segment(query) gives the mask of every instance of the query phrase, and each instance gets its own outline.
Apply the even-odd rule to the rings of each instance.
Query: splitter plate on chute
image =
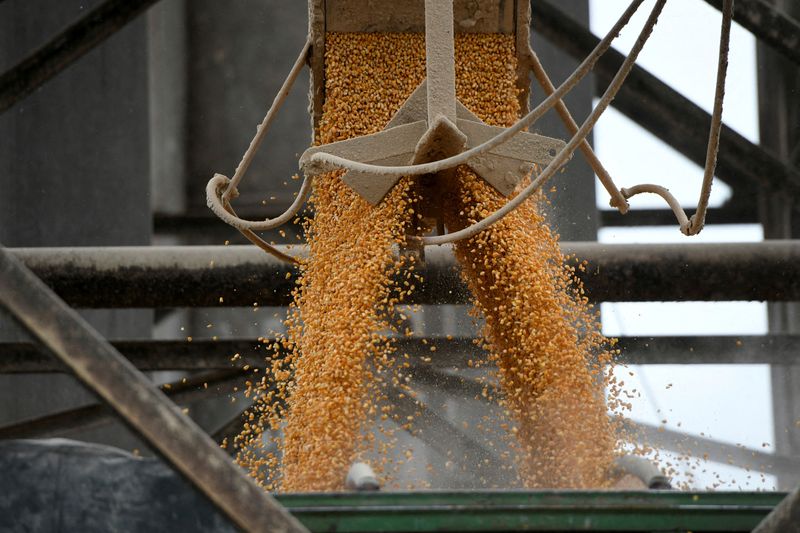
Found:
[[[454,18],[458,18],[459,27],[473,28],[474,13],[461,1],[426,0],[423,6],[421,1],[400,0],[394,5],[384,7],[389,11],[402,11],[406,20],[417,20],[423,10],[426,52],[426,78],[402,106],[382,131],[369,135],[310,148],[301,156],[300,165],[306,175],[312,176],[337,167],[313,157],[317,154],[330,154],[350,161],[375,165],[379,167],[404,166],[443,160],[480,145],[502,133],[504,128],[487,125],[457,100],[455,87]],[[534,164],[547,165],[564,145],[563,141],[520,131],[510,140],[471,158],[465,163],[504,196],[509,196],[524,177],[532,172]],[[476,13],[495,13],[497,17],[497,31],[503,33],[515,32],[518,60],[529,50],[528,22],[530,18],[528,3],[508,0],[484,0]],[[397,174],[382,173],[379,168],[368,171],[348,169],[341,179],[372,205],[378,204],[401,178]],[[316,1],[311,4],[313,36],[314,15],[334,18],[349,10],[355,14],[358,0],[333,0],[320,7]],[[384,13],[380,30],[392,31],[391,13]],[[314,108],[318,107],[320,81],[312,79],[312,90],[315,95]],[[527,75],[518,85],[528,87]],[[324,31],[331,31],[327,21],[323,25]],[[355,30],[345,24],[344,28],[349,31]]]

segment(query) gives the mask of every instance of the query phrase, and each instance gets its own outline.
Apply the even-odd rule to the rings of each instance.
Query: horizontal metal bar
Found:
[[[641,67],[635,66],[612,103],[623,114],[700,166],[704,165],[711,118],[709,114]],[[755,191],[758,185],[774,190],[781,190],[800,197],[800,170],[784,163],[773,154],[749,141],[729,127],[723,126],[716,174],[740,194]],[[546,38],[575,58],[582,60],[595,48],[600,39],[546,0],[532,0],[534,29]],[[598,62],[593,70],[597,95],[602,94],[624,60],[623,54],[611,49]],[[649,176],[639,181],[649,182],[658,177]],[[619,183],[620,187],[634,184]]]
[[[214,441],[118,352],[95,330],[4,248],[0,245],[0,303],[27,332],[71,368],[77,377],[106,403],[147,443],[237,525],[246,530],[307,531],[300,523],[230,460]]]
[[[765,0],[736,0],[734,4],[734,20],[748,30],[758,39],[770,46],[790,60],[800,65],[800,23]],[[704,0],[709,4],[720,10],[722,5],[722,0]]]
[[[72,306],[88,308],[136,308],[262,306],[288,306],[297,273],[294,268],[250,246],[187,246],[183,247],[66,248],[18,249],[11,251]],[[562,243],[563,252],[588,261],[586,272],[578,272],[591,299],[597,301],[726,301],[746,300],[791,301],[800,299],[800,242],[787,240],[755,243],[641,244]],[[457,265],[449,247],[426,248],[426,264],[420,271],[425,280],[412,296],[408,303],[453,304],[469,302],[468,292],[459,276]],[[304,254],[305,247],[280,248],[291,254]]]
[[[261,343],[256,339],[236,339],[217,341],[207,339],[188,341],[184,340],[156,341],[149,340],[112,342],[113,346],[141,371],[181,370],[186,371],[240,369],[248,365],[257,368],[264,365],[265,352]],[[48,373],[69,371],[65,365],[34,344],[24,343],[0,343],[0,373]],[[233,354],[241,354],[235,361],[231,361]]]
[[[113,411],[104,405],[97,403],[58,412],[13,423],[0,428],[0,440],[9,439],[42,438],[63,436],[79,431],[95,428],[112,422],[115,418]],[[176,404],[185,405],[204,399],[231,393],[235,386],[243,384],[249,374],[231,369],[206,373],[176,382],[163,385],[159,388]]]
[[[268,255],[253,246],[237,246],[57,248],[19,249],[11,251],[72,306],[87,308],[171,307],[217,307],[263,305],[283,306],[289,303],[294,279],[286,279],[296,274],[295,268]],[[289,253],[297,253],[295,249],[289,250],[283,249]]]
[[[622,352],[619,361],[626,364],[752,364],[791,365],[800,364],[800,335],[791,335],[772,334],[749,336],[718,336],[620,337],[618,346]]]
[[[210,242],[219,242],[228,237],[232,240],[239,235],[238,231],[221,220],[204,205],[201,207],[189,207],[186,211],[178,213],[153,212],[153,231],[157,234],[182,234],[194,236],[202,235]],[[291,201],[285,203],[279,199],[266,205],[244,205],[237,208],[237,215],[244,219],[258,220],[271,219],[279,216],[289,208]],[[259,233],[267,240],[288,243],[296,242],[293,237],[302,233],[303,229],[300,224],[291,221],[279,229]],[[241,205],[242,200],[237,198],[237,205]],[[280,231],[284,233],[285,237],[281,235]]]
[[[677,224],[674,212],[670,209],[631,209],[624,215],[615,210],[605,209],[598,209],[599,227],[630,227],[653,226],[668,226],[672,228]],[[739,209],[719,208],[710,208],[707,212],[707,217],[714,225],[725,224],[749,224],[760,223],[754,204],[752,207]]]
[[[774,334],[750,336],[663,336],[619,337],[617,347],[622,351],[619,361],[626,364],[744,364],[800,365],[800,335]],[[181,370],[187,371],[243,369],[263,367],[266,354],[272,355],[271,349],[266,347],[274,344],[274,340],[240,339],[213,340],[209,339],[194,339],[190,341],[180,340],[158,341],[149,340],[112,342],[113,346],[138,368],[143,371]],[[469,337],[448,338],[438,337],[421,338],[400,338],[395,340],[398,353],[406,353],[416,358],[422,357],[431,358],[430,364],[435,367],[465,368],[469,359],[481,357],[482,352]],[[62,363],[35,345],[27,343],[0,343],[0,374],[31,373],[55,373],[68,371]],[[436,347],[435,354],[430,351],[431,345]]]
[[[141,14],[159,0],[106,0],[105,2],[66,28],[47,43],[9,70],[0,75],[0,114],[35,91],[39,87],[65,69],[74,62]]]
[[[275,340],[241,339],[213,340],[208,339],[195,339],[191,341],[181,340],[159,341],[146,340],[134,341],[118,341],[111,344],[141,371],[181,370],[186,371],[221,370],[261,368],[265,365],[265,356],[272,355],[271,347]],[[31,373],[56,373],[68,371],[64,364],[34,344],[26,343],[0,343],[0,374]],[[447,366],[465,366],[467,359],[479,352],[470,338],[428,338],[399,338],[395,342],[398,352],[421,356],[431,356],[431,345],[437,346],[436,360]]]

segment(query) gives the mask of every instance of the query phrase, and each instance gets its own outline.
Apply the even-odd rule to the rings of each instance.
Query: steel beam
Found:
[[[112,342],[113,346],[141,371],[158,371],[173,370],[194,371],[244,369],[246,367],[258,368],[264,366],[264,358],[267,353],[258,339],[232,339],[221,341],[207,339],[190,341],[184,340],[156,341],[149,340]],[[68,367],[41,348],[29,343],[0,343],[0,373],[43,373],[68,372]],[[241,354],[235,361],[231,361],[233,354]]]
[[[691,160],[702,167],[705,162],[706,148],[711,118],[709,114],[641,67],[636,66],[612,103],[615,108]],[[773,154],[752,143],[728,127],[723,125],[719,155],[717,174],[739,194],[751,194],[758,185],[773,190],[781,190],[794,196],[800,194],[800,170],[783,162]],[[590,31],[570,18],[546,0],[532,0],[533,22],[537,31],[574,57],[584,59],[600,41]],[[597,95],[602,94],[624,60],[624,56],[611,48],[597,63],[594,70]]]
[[[800,22],[763,0],[736,0],[734,6],[734,20],[748,30],[757,38],[800,66]],[[722,4],[722,0],[704,0],[720,11]]]
[[[0,114],[35,91],[39,87],[62,71],[85,54],[137,17],[158,0],[108,0],[66,28],[47,43],[9,70],[0,75]]]
[[[795,365],[800,364],[800,335],[719,336],[620,337],[618,346],[621,350],[620,363],[629,364],[760,364]]]
[[[120,415],[126,423],[238,526],[247,531],[307,531],[299,522],[230,460],[226,453],[142,374],[8,251],[0,246],[0,304],[39,342],[70,367],[77,377]]]
[[[264,347],[274,345],[274,339],[259,340],[255,339],[228,339],[224,340],[195,339],[191,341],[183,340],[157,341],[148,340],[115,342],[111,344],[141,371],[181,370],[186,371],[227,370],[237,369],[243,371],[252,368],[262,368],[265,364],[265,356],[272,355],[271,349]],[[29,343],[0,343],[0,374],[31,373],[57,373],[69,371],[66,366],[41,348]],[[395,340],[398,353],[408,353],[412,355],[431,355],[430,346],[437,345],[436,364],[447,366],[466,366],[466,359],[479,352],[470,338],[454,338],[449,340],[444,338],[403,338]],[[233,354],[239,355],[232,361]]]
[[[607,209],[598,210],[600,227],[630,227],[653,226],[664,226],[673,227],[677,224],[674,212],[670,209],[631,209],[624,215],[615,210]],[[758,224],[759,220],[755,206],[739,208],[730,208],[726,206],[721,208],[710,208],[707,212],[707,219],[713,221],[713,225],[726,224]]]
[[[296,269],[250,246],[192,246],[188,247],[59,248],[17,249],[12,252],[71,305],[84,308],[191,307],[286,306],[295,282]],[[563,252],[589,262],[586,272],[577,272],[593,301],[791,301],[800,299],[800,241],[766,241],[757,243],[647,244],[562,243]],[[426,265],[419,271],[425,279],[408,303],[453,304],[469,302],[469,293],[459,277],[457,266],[449,247],[443,246],[426,249]],[[299,246],[284,250],[292,254],[304,254],[305,247]]]
[[[721,442],[708,437],[694,435],[650,424],[626,420],[623,426],[632,438],[647,446],[670,451],[677,455],[686,457],[690,461],[694,459],[702,459],[748,469],[755,472],[770,474],[777,474],[783,472],[795,472],[800,471],[800,458],[789,456],[774,454],[742,446]]]
[[[659,336],[619,337],[617,346],[621,351],[619,362],[625,364],[755,364],[800,365],[800,335],[776,334],[748,336]],[[141,371],[181,370],[186,371],[198,371],[261,368],[265,363],[265,356],[272,355],[271,349],[264,347],[274,345],[274,339],[228,339],[224,340],[195,339],[191,341],[181,340],[159,341],[145,340],[112,342],[113,346]],[[407,353],[416,360],[422,357],[431,358],[429,366],[439,368],[466,368],[468,359],[480,358],[483,353],[469,337],[446,338],[429,337],[425,338],[400,338],[395,341],[397,353]],[[25,343],[0,343],[0,374],[35,373],[57,373],[69,371],[65,365],[36,345]],[[435,356],[430,350],[431,345],[436,347]],[[239,354],[235,361],[230,360],[234,354]]]

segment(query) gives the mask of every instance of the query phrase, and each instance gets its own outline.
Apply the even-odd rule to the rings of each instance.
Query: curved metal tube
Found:
[[[676,198],[670,193],[668,189],[662,186],[653,184],[641,184],[628,188],[622,188],[621,191],[624,197],[628,199],[638,194],[647,193],[656,194],[664,199],[672,210],[676,217],[680,226],[682,232],[687,235],[690,222],[685,212]]]

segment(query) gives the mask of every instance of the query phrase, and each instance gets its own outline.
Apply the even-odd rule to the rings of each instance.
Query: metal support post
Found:
[[[788,165],[796,165],[799,159],[797,148],[800,144],[800,130],[797,125],[800,118],[800,108],[796,95],[800,87],[798,66],[762,43],[758,43],[757,54],[758,65],[759,119],[761,145],[775,153]],[[800,433],[794,423],[800,418],[800,365],[775,365],[771,370],[772,408],[774,427],[774,440],[776,453],[795,456],[800,454]],[[800,235],[797,218],[795,214],[797,195],[789,196],[765,190],[760,194],[759,209],[766,239],[792,239]],[[768,306],[768,328],[771,333],[790,334],[800,332],[800,306],[795,302],[776,303],[772,301]],[[788,490],[800,483],[800,473],[783,471],[778,474],[777,485],[780,490]],[[790,16],[800,16],[800,7],[795,0],[774,0],[770,2],[773,9],[778,9]]]

